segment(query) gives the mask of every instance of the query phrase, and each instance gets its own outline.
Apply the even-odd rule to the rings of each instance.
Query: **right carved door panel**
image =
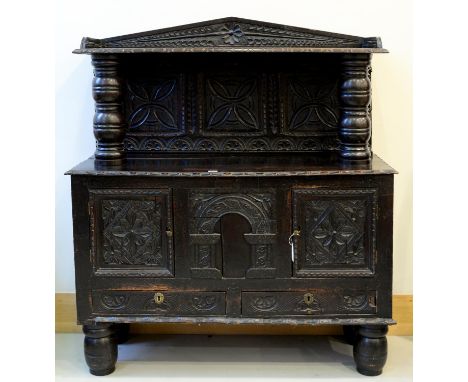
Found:
[[[307,188],[297,188],[292,190],[292,225],[294,230],[300,231],[299,235],[294,237],[294,273],[296,277],[370,276],[374,275],[375,253],[375,243],[377,212],[377,189],[348,189],[342,190]]]

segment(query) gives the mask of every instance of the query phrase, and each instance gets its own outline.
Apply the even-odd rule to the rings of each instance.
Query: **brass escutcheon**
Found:
[[[162,304],[164,300],[164,295],[162,293],[158,292],[154,294],[154,300],[156,304]]]
[[[314,297],[312,293],[308,293],[304,294],[304,301],[306,305],[311,305],[314,301]]]

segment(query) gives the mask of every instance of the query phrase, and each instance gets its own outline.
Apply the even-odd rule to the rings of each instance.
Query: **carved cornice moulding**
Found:
[[[73,53],[84,54],[113,53],[153,53],[176,52],[284,52],[359,53],[386,53],[379,37],[363,37],[320,31],[285,25],[232,17],[224,18],[156,30],[101,39],[86,37],[82,39],[80,49],[76,49]]]

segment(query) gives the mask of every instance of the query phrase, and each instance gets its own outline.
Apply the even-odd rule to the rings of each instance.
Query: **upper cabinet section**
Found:
[[[184,52],[305,52],[328,53],[386,53],[379,37],[361,37],[320,31],[284,25],[231,17],[150,31],[102,39],[84,37],[79,48],[73,53],[84,54],[111,53],[161,53]]]

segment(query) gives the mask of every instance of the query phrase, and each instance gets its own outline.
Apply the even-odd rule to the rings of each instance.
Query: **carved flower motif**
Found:
[[[239,25],[235,25],[231,28],[225,27],[222,28],[222,31],[227,33],[223,38],[225,43],[233,45],[234,44],[239,42],[241,37],[245,35],[244,34]]]

